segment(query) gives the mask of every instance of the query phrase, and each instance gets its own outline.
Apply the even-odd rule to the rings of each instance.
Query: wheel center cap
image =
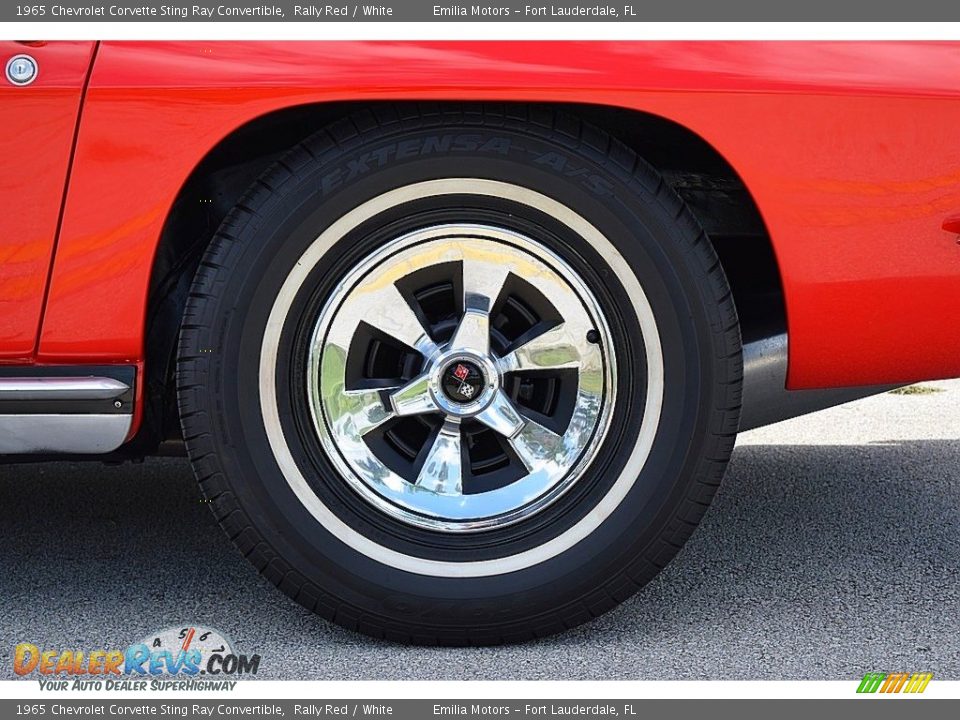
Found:
[[[449,364],[442,373],[441,382],[441,388],[446,397],[453,402],[461,404],[475,403],[485,386],[486,381],[483,371],[477,364],[465,359],[460,359]]]
[[[430,394],[439,409],[449,417],[458,418],[470,417],[480,412],[492,401],[499,387],[498,369],[492,359],[482,354],[462,352],[444,354],[434,361],[434,368],[429,382]]]

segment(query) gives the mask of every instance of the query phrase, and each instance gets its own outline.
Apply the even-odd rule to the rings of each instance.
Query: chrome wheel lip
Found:
[[[341,476],[367,501],[382,512],[405,523],[430,530],[452,533],[476,532],[504,527],[528,519],[555,502],[573,486],[595,457],[607,432],[616,394],[616,358],[607,321],[595,297],[577,273],[555,252],[526,236],[506,228],[471,224],[445,224],[414,231],[387,243],[355,265],[326,302],[311,337],[307,379],[311,416],[323,449]],[[553,448],[554,459],[535,468],[523,459],[529,474],[497,490],[469,495],[462,494],[459,476],[450,478],[443,469],[428,498],[419,484],[412,484],[386,468],[386,472],[370,472],[371,460],[359,443],[344,442],[343,425],[327,411],[321,377],[328,368],[323,358],[331,358],[329,336],[349,294],[386,262],[413,248],[454,242],[499,244],[556,273],[599,335],[598,347],[602,376],[598,410],[591,419],[585,405],[594,399],[579,384],[575,410],[567,431],[561,437],[528,419],[522,437],[518,435],[516,412],[504,407],[507,416],[495,424],[524,459]],[[427,336],[413,341],[413,333],[408,332],[406,345],[414,347],[424,356],[429,376],[428,385],[431,401],[447,416],[436,440],[439,458],[459,452],[459,421],[501,408],[490,407],[498,397],[501,373],[525,368],[522,357],[495,358],[484,352],[439,347]],[[444,370],[460,356],[482,367],[488,385],[475,403],[457,404],[447,399],[438,384]],[[389,414],[368,419],[377,425],[389,418]],[[391,395],[391,410],[398,410]],[[423,467],[429,466],[434,448]]]

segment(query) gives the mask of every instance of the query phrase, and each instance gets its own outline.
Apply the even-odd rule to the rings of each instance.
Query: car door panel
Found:
[[[36,61],[38,68],[36,79],[28,85],[17,86],[5,78],[0,82],[0,263],[0,362],[28,362],[34,354],[51,260],[54,249],[82,96],[96,42],[28,43],[1,41],[0,58],[4,66],[15,55],[27,54]]]

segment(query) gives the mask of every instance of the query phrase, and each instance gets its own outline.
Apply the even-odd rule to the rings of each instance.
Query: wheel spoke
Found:
[[[486,258],[479,257],[474,254],[465,254],[462,263],[463,304],[464,311],[475,310],[489,314],[498,298],[510,270],[496,257]]]
[[[498,390],[490,404],[483,411],[476,415],[477,420],[500,434],[510,438],[517,434],[525,426],[525,421],[520,415],[508,397],[502,390]]]
[[[510,445],[520,458],[526,467],[531,472],[542,466],[550,464],[555,465],[563,463],[566,452],[563,443],[563,438],[559,435],[532,420],[528,419],[518,433],[509,439]]]
[[[359,319],[384,332],[407,346],[415,349],[425,356],[430,357],[438,352],[437,346],[413,309],[394,284],[386,284],[371,292],[368,303],[364,303],[364,316]]]
[[[460,423],[447,420],[441,428],[418,475],[416,485],[425,490],[444,495],[462,495],[462,464]]]
[[[597,352],[596,346],[588,342],[584,333],[582,337],[576,337],[568,324],[563,323],[533,338],[498,360],[498,367],[502,373],[524,370],[539,370],[573,368],[580,367],[586,355]]]
[[[390,395],[390,403],[395,413],[399,416],[407,416],[437,411],[438,409],[429,392],[429,374],[424,373],[397,390]]]
[[[476,310],[467,310],[464,314],[450,343],[450,350],[469,350],[479,354],[487,354],[489,350],[489,316],[487,312]]]
[[[464,313],[450,344],[450,348],[456,350],[471,350],[480,354],[485,354],[489,351],[490,313],[501,291],[509,271],[502,265],[489,260],[466,254],[462,261],[463,304]]]
[[[338,414],[331,413],[331,421],[333,425],[341,428],[348,437],[361,437],[375,429],[394,416],[394,411],[385,405],[381,399],[380,390],[376,389],[366,389],[362,390],[347,390],[343,392]]]

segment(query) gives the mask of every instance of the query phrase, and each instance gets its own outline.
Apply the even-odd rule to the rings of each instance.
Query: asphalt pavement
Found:
[[[920,393],[881,395],[742,435],[717,498],[694,537],[661,575],[626,604],[590,624],[546,640],[510,647],[474,649],[407,648],[350,633],[311,615],[257,575],[223,535],[200,496],[186,460],[160,459],[120,466],[73,462],[0,467],[0,679],[12,678],[12,649],[19,641],[64,648],[121,648],[161,628],[198,622],[224,631],[242,652],[261,654],[260,679],[853,679],[868,671],[932,671],[938,679],[960,679],[960,381],[923,384]]]

